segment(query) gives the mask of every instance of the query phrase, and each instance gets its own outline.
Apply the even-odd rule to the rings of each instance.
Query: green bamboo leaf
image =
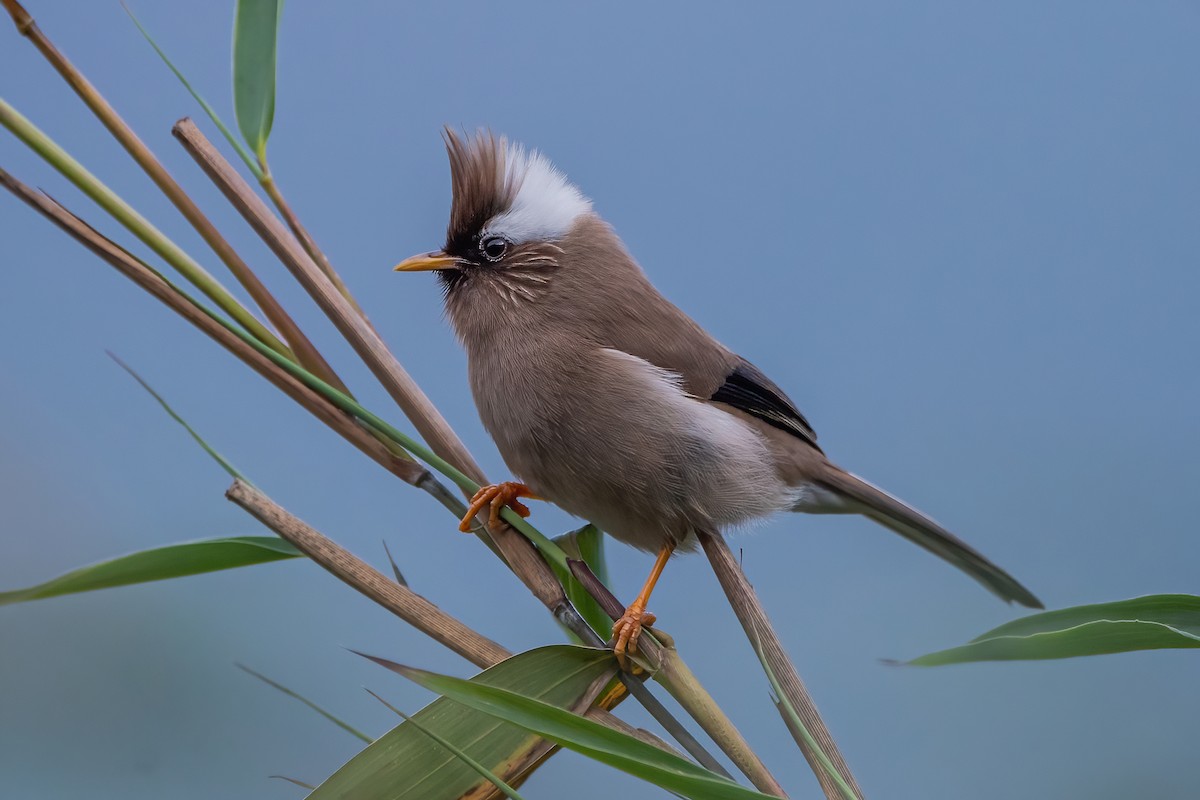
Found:
[[[157,54],[201,107],[225,138],[246,164],[256,178],[261,179],[264,174],[256,161],[218,115],[216,111],[192,85],[182,72],[169,58],[134,14],[130,7],[122,0],[122,6],[135,25]]]
[[[583,560],[602,583],[608,584],[608,573],[604,550],[604,533],[593,525],[589,524],[581,528],[554,538],[553,542],[560,547],[569,558]],[[574,579],[570,572],[552,563],[552,567],[566,591],[568,598],[583,617],[603,640],[611,636],[612,620],[595,599]],[[572,639],[577,640],[577,635],[567,630]]]
[[[512,787],[491,771],[470,756],[463,750],[435,732],[425,727],[418,721],[393,706],[376,693],[368,689],[367,691],[389,709],[404,719],[409,724],[455,755],[460,760],[503,792],[511,800],[525,800],[522,796]]]
[[[75,570],[35,586],[0,593],[0,605],[186,576],[299,557],[303,555],[285,540],[272,537],[230,537],[182,543],[136,552]]]
[[[614,730],[573,712],[508,687],[473,682],[416,669],[392,662],[384,665],[426,688],[463,705],[526,729],[552,742],[614,767],[691,800],[762,800],[769,796],[744,787],[681,757],[619,731]]]
[[[1007,623],[983,634],[964,645],[924,655],[905,663],[919,667],[992,660],[1042,660],[1166,648],[1200,648],[1200,597],[1182,594],[1161,594],[1114,602],[1080,606],[1035,614]]]
[[[334,773],[309,796],[310,800],[353,798],[357,800],[441,800],[460,797],[482,782],[477,772],[413,725],[403,723],[377,739]],[[466,683],[510,688],[535,697],[552,707],[581,708],[589,706],[615,670],[610,652],[567,646],[550,646],[518,654],[482,672]],[[427,732],[433,732],[494,773],[508,778],[541,743],[536,735],[441,697],[413,716]],[[372,658],[386,666],[391,662]]]
[[[233,38],[233,89],[236,119],[243,137],[257,157],[260,165],[266,172],[266,146],[273,122],[275,102],[277,36],[283,5],[282,0],[237,0]]]
[[[266,676],[240,663],[235,663],[236,667],[265,683],[283,694],[299,701],[323,717],[357,738],[367,743],[371,742],[372,738],[345,722],[307,698]]]

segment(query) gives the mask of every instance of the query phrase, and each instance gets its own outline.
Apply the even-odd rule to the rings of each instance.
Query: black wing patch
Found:
[[[769,424],[790,433],[807,442],[820,452],[820,448],[816,442],[817,435],[805,418],[777,385],[768,378],[756,367],[744,359],[740,359],[738,364],[709,400],[724,403],[760,419]]]

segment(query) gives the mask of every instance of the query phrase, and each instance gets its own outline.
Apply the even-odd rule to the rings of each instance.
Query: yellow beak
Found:
[[[393,270],[406,272],[421,271],[427,271],[456,268],[457,260],[441,251],[437,251],[411,257],[406,259],[395,266]]]

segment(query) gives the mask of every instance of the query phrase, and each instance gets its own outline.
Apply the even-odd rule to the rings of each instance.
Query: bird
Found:
[[[469,531],[473,517],[488,507],[493,526],[505,505],[525,517],[531,512],[521,499],[543,499],[600,527],[615,539],[657,556],[642,590],[613,626],[612,648],[621,662],[636,651],[642,630],[658,621],[646,606],[671,555],[695,549],[699,532],[719,534],[777,512],[864,515],[957,567],[1003,600],[1039,609],[1042,602],[1012,576],[920,511],[829,460],[809,422],[783,390],[749,361],[722,344],[660,292],[586,196],[541,153],[486,131],[460,135],[447,127],[443,135],[449,159],[452,195],[446,238],[442,249],[407,258],[393,268],[400,272],[434,271],[443,291],[445,315],[466,351],[470,388],[482,421],[516,480],[482,487],[472,500],[460,529]]]

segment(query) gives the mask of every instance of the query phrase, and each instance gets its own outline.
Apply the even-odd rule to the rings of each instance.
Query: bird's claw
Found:
[[[472,532],[474,518],[484,507],[490,505],[489,520],[489,527],[497,527],[500,523],[500,513],[505,506],[509,507],[523,518],[529,516],[532,511],[524,504],[519,502],[518,498],[540,499],[525,485],[518,482],[504,482],[481,487],[471,499],[469,507],[459,525],[459,530],[465,533]]]
[[[656,616],[635,603],[629,607],[621,618],[614,623],[612,630],[615,641],[613,645],[613,651],[622,670],[628,670],[628,656],[638,652],[638,641],[644,627],[652,626],[656,620]]]

